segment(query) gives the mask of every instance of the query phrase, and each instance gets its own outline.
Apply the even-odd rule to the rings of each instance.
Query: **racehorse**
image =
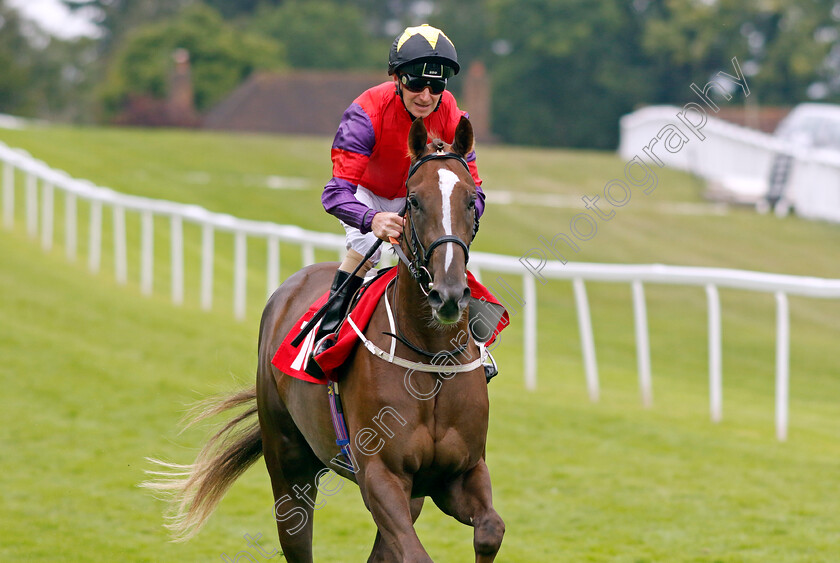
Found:
[[[474,528],[476,562],[493,562],[501,545],[505,524],[492,506],[490,474],[484,460],[489,410],[487,384],[481,364],[468,361],[481,355],[474,340],[467,335],[470,292],[467,282],[468,247],[474,235],[476,189],[464,159],[473,147],[473,130],[466,117],[460,120],[451,146],[430,138],[421,119],[414,120],[407,139],[412,163],[407,182],[405,231],[398,245],[409,260],[400,263],[394,285],[388,289],[400,335],[393,355],[429,367],[428,356],[440,351],[460,367],[410,370],[388,362],[360,346],[346,360],[340,379],[340,393],[349,436],[355,436],[352,463],[336,463],[341,457],[324,386],[302,381],[280,372],[272,363],[273,354],[310,305],[328,289],[337,265],[320,263],[303,269],[286,280],[268,300],[260,324],[257,378],[255,387],[203,406],[193,422],[244,404],[247,408],[212,437],[192,465],[163,464],[173,471],[168,478],[145,483],[145,487],[175,493],[170,527],[181,540],[193,536],[210,515],[230,485],[262,455],[272,482],[279,539],[286,559],[292,563],[312,561],[313,517],[318,490],[329,492],[317,479],[326,475],[328,468],[356,483],[378,529],[368,561],[431,562],[413,527],[427,496],[445,513]],[[378,348],[390,348],[388,311],[382,299],[376,307],[364,334]],[[420,398],[406,389],[409,381],[412,388],[425,390]]]

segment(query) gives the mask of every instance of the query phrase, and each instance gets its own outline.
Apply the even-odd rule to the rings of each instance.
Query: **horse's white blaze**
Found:
[[[450,170],[442,168],[438,170],[439,178],[439,186],[442,196],[442,222],[446,235],[452,235],[451,198],[455,185],[458,181],[458,176]],[[452,243],[446,243],[446,256],[445,271],[449,269],[453,256]]]

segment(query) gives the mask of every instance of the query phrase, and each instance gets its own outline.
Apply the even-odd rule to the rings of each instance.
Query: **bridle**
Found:
[[[410,259],[403,251],[398,240],[391,238],[392,247],[399,258],[406,266],[410,274],[417,282],[423,294],[428,297],[433,287],[433,278],[427,267],[435,249],[442,245],[450,242],[458,245],[464,250],[465,264],[469,261],[469,247],[472,241],[466,243],[456,235],[445,235],[435,240],[426,248],[422,243],[415,229],[415,223],[411,214],[412,207],[409,200],[408,181],[424,163],[433,160],[452,159],[461,163],[469,173],[469,167],[465,159],[459,154],[443,150],[443,142],[435,140],[435,152],[431,153],[420,158],[411,165],[406,180],[406,195],[404,213],[410,224],[410,237],[405,241],[411,255]],[[395,333],[383,333],[400,341],[416,352],[428,357],[436,358],[441,354],[427,351],[410,342],[402,333],[395,318]],[[467,348],[467,342],[453,350],[444,353],[450,357],[460,354]]]
[[[405,264],[413,278],[417,281],[422,292],[427,296],[432,288],[432,276],[428,269],[428,265],[435,249],[446,243],[453,243],[463,248],[466,264],[469,259],[469,247],[472,241],[466,243],[456,235],[445,235],[435,240],[426,249],[417,234],[411,211],[412,207],[409,200],[408,185],[409,180],[423,164],[432,160],[452,159],[461,163],[469,173],[469,167],[465,159],[457,153],[443,151],[443,142],[435,140],[435,151],[420,158],[410,166],[406,180],[406,190],[405,213],[410,225],[410,237],[405,241],[412,256],[410,260],[396,241],[392,241],[392,245],[400,260]]]

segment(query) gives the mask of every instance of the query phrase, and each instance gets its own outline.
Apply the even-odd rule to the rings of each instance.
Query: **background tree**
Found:
[[[522,3],[515,0],[498,0],[493,3],[494,38],[504,46],[490,68],[493,79],[493,128],[506,142],[613,148],[617,141],[617,118],[630,110],[641,100],[649,99],[653,87],[639,41],[639,24],[630,5],[622,0],[572,0],[562,3],[550,0],[531,0],[524,10]]]
[[[87,65],[96,58],[96,42],[89,38],[83,38],[72,41],[59,40],[53,37],[45,47],[39,50],[33,58],[28,82],[30,102],[36,107],[35,112],[38,117],[54,121],[65,122],[70,121],[89,122],[93,111],[92,103],[95,84],[91,79],[92,75],[87,72]]]
[[[87,39],[65,41],[52,37],[32,22],[21,18],[17,12],[9,8],[4,0],[0,0],[0,113],[5,113],[59,120],[79,119],[87,111],[86,94],[91,84],[83,68],[84,62],[93,59],[94,41]]]
[[[231,91],[254,70],[272,68],[282,65],[282,49],[277,43],[258,35],[240,31],[227,24],[215,10],[203,4],[196,4],[185,9],[174,19],[140,27],[128,36],[118,50],[110,67],[102,95],[107,117],[112,117],[124,107],[130,96],[140,95],[158,99],[166,97],[169,77],[172,70],[172,54],[178,47],[189,51],[196,108],[200,110],[207,109]]]
[[[18,13],[6,7],[4,0],[0,0],[0,112],[24,115],[30,115],[35,109],[28,96],[30,72],[32,47],[21,32],[21,22]]]
[[[195,2],[195,0],[61,0],[61,2],[73,11],[87,13],[101,30],[102,34],[98,42],[102,54],[111,53],[120,42],[125,34],[136,27],[177,14],[185,7]]]
[[[840,88],[838,73],[840,69],[840,26],[840,6],[833,0],[815,0],[795,3],[754,0],[719,0],[715,2],[697,2],[689,0],[656,0],[645,2],[639,16],[643,23],[643,46],[654,70],[654,78],[661,87],[651,102],[677,102],[685,97],[685,85],[708,77],[729,64],[732,57],[737,57],[754,88],[755,95],[765,103],[788,105],[814,97],[837,98]]]
[[[259,8],[267,6],[279,6],[284,0],[204,0],[205,3],[218,11],[226,19],[231,18],[252,16]]]
[[[387,49],[389,44],[369,31],[364,13],[358,8],[350,4],[333,0],[288,0],[280,6],[273,8],[263,6],[253,19],[250,29],[272,38],[283,45],[289,65],[296,68],[341,69],[387,68]]]
[[[493,83],[493,131],[507,142],[609,148],[617,144],[619,116],[643,104],[682,104],[690,94],[687,87],[731,66],[729,61],[736,56],[751,85],[750,103],[789,105],[811,100],[840,102],[840,0],[631,0],[351,0],[97,0],[61,0],[67,5],[96,12],[103,35],[95,42],[99,57],[91,62],[89,48],[50,41],[33,49],[14,14],[5,9],[0,45],[0,107],[19,113],[69,117],[83,117],[85,107],[73,100],[84,94],[86,84],[105,83],[96,102],[106,107],[106,117],[117,111],[130,93],[163,97],[173,48],[184,45],[191,51],[198,107],[206,108],[256,68],[266,68],[284,63],[297,68],[342,69],[384,69],[387,50],[394,36],[405,26],[428,22],[444,29],[456,45],[464,68],[479,58],[486,63]],[[454,80],[452,86],[457,93],[462,81]],[[85,65],[68,58],[84,57]],[[65,76],[77,76],[75,86]],[[60,110],[63,100],[72,102]]]
[[[492,50],[495,39],[493,25],[493,14],[487,7],[488,2],[484,0],[439,0],[436,4],[436,9],[433,15],[429,17],[429,23],[443,30],[456,46],[461,69],[465,73],[471,64],[476,61],[487,63],[493,60],[494,56]],[[453,80],[450,87],[456,94],[460,93],[464,74],[459,74],[458,78]]]
[[[733,56],[743,63],[748,59],[747,41],[741,30],[744,21],[750,17],[749,2],[724,0],[718,3],[683,0],[655,0],[648,3],[641,3],[636,15],[642,23],[641,41],[652,72],[652,78],[658,86],[647,101],[651,103],[678,103],[686,98],[690,83],[700,81],[719,71],[724,66],[731,70],[729,62]]]
[[[788,3],[761,3],[754,0],[756,5],[756,16],[753,21],[746,22],[743,31],[754,48],[755,71],[754,84],[760,98],[768,103],[786,104],[811,98],[840,102],[840,5],[833,0],[812,0],[808,2]]]

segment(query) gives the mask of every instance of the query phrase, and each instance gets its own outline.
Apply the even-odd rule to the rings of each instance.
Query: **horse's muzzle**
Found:
[[[428,301],[433,310],[436,320],[443,324],[452,324],[460,320],[463,311],[467,308],[471,294],[469,288],[465,285],[441,285],[439,288],[436,283],[435,286],[428,294]]]

